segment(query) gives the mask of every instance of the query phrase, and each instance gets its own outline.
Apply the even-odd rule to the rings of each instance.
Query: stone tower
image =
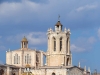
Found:
[[[47,66],[72,66],[72,57],[70,49],[70,29],[67,30],[65,27],[64,31],[62,30],[63,28],[62,29],[63,25],[59,22],[61,21],[58,21],[55,26],[55,30],[51,29],[52,28],[48,29],[47,35],[48,37],[48,47],[46,59]]]

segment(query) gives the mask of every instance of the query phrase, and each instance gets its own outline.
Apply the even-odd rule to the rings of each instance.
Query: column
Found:
[[[21,49],[22,47],[22,41],[21,43]]]
[[[19,68],[19,75],[21,75],[21,68]]]
[[[56,38],[56,53],[60,52],[60,38]]]
[[[52,51],[51,50],[55,51],[54,50],[54,38],[50,38],[50,55]]]
[[[43,66],[43,53],[41,51],[41,66]]]
[[[36,50],[34,52],[34,58],[32,58],[31,62],[35,63],[31,65],[34,66],[35,66],[35,70],[36,68]],[[34,59],[35,61],[33,61]]]
[[[66,38],[64,36],[62,39],[62,50],[65,55],[66,53],[67,48],[66,45],[67,45],[66,42]]]
[[[23,49],[24,47],[24,41],[23,43]]]
[[[71,67],[72,65],[72,53],[71,55]]]
[[[10,75],[10,68],[11,67],[7,66],[7,75]]]
[[[28,47],[28,41],[27,43],[27,49]]]
[[[69,38],[68,40],[68,56],[69,54]]]
[[[48,52],[50,48],[50,39],[48,35]]]

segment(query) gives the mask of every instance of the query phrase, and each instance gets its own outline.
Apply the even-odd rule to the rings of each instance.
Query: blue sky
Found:
[[[47,36],[46,38],[47,29],[51,27],[53,30],[55,25],[58,19],[58,14],[60,14],[60,20],[63,25],[63,28],[70,28],[71,32],[71,40],[70,38],[71,44],[71,49],[73,57],[73,65],[78,65],[79,60],[81,62],[81,66],[84,67],[85,65],[88,67],[90,67],[92,72],[95,70],[93,69],[97,69],[98,72],[100,72],[100,58],[99,60],[100,54],[100,45],[100,19],[99,21],[100,15],[100,0],[0,0],[0,63],[5,63],[6,52],[9,48],[12,50],[19,49],[20,47],[20,43],[21,39],[25,36],[28,38],[29,42],[29,47],[33,49],[35,48],[37,49],[46,51],[47,49]]]

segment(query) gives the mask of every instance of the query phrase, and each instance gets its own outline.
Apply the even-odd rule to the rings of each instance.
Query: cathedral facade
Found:
[[[43,56],[45,53],[46,52],[35,50],[37,49],[33,50],[28,48],[28,40],[24,37],[21,42],[21,48],[16,50],[10,51],[11,50],[7,51],[6,52],[6,64],[13,65],[21,67],[25,67],[27,64],[31,64],[29,65],[34,68],[35,66],[35,68],[41,66],[43,66]]]
[[[58,21],[55,26],[55,29],[54,30],[50,28],[51,29],[48,29],[47,33],[47,37],[48,43],[47,52],[46,52],[39,50],[33,49],[33,50],[28,48],[28,41],[26,37],[23,38],[21,42],[21,48],[16,50],[10,50],[6,51],[6,64],[4,65],[0,65],[0,75],[24,75],[24,73],[28,72],[33,74],[29,74],[31,75],[90,75],[90,69],[86,70],[86,67],[84,67],[84,69],[80,67],[80,63],[79,66],[73,66],[72,63],[72,55],[70,49],[70,29],[63,29],[63,25]],[[46,58],[46,62],[44,66],[44,61],[43,57],[45,56]],[[29,75],[28,73],[25,75]]]

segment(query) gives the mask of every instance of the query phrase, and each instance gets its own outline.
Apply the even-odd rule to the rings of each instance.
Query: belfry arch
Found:
[[[60,51],[62,51],[62,36],[60,39]]]
[[[53,46],[53,50],[56,51],[56,38],[54,37],[52,38],[53,42],[52,40],[53,44],[52,43]]]
[[[70,61],[68,57],[67,59],[66,64],[66,66],[68,66]]]

